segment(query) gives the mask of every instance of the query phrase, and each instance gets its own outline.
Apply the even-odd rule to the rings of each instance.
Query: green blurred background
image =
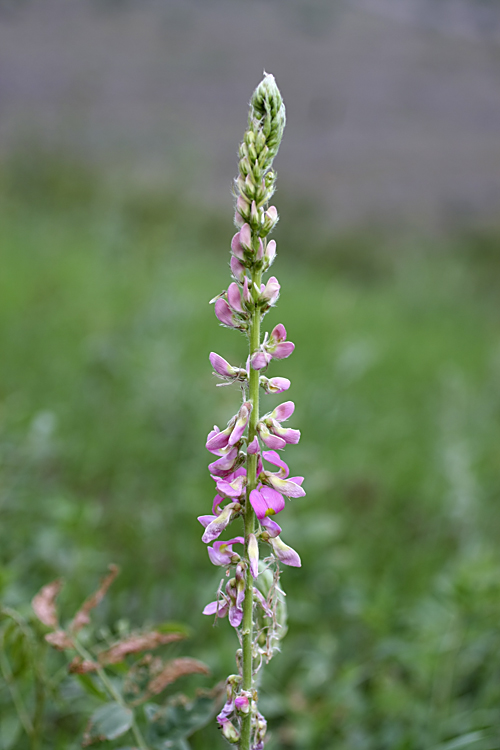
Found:
[[[498,104],[488,97],[499,62],[495,25],[474,23],[462,28],[453,15],[433,14],[427,2],[403,19],[364,8],[313,3],[255,3],[257,17],[284,26],[274,48],[267,24],[252,26],[249,6],[238,3],[145,4],[122,3],[76,3],[72,16],[55,1],[41,8],[5,3],[0,20],[7,85],[0,185],[0,509],[1,601],[24,611],[40,586],[61,575],[68,581],[60,602],[69,616],[112,561],[123,571],[96,617],[103,624],[127,617],[133,625],[178,619],[193,628],[187,651],[211,665],[213,677],[188,683],[211,685],[234,670],[235,635],[225,620],[215,628],[200,612],[217,588],[220,573],[209,564],[196,515],[209,512],[214,492],[204,442],[213,424],[224,425],[238,407],[238,393],[232,388],[216,389],[207,355],[214,350],[237,365],[245,361],[245,339],[219,327],[207,301],[227,286],[232,217],[231,178],[236,169],[235,151],[245,125],[245,105],[264,65],[276,74],[289,110],[292,149],[284,144],[276,162],[279,174],[276,274],[283,286],[279,305],[266,319],[269,328],[282,321],[297,349],[292,358],[271,366],[270,374],[289,377],[302,441],[285,452],[293,474],[305,474],[306,499],[292,501],[283,515],[283,538],[302,554],[303,568],[284,570],[282,582],[288,595],[289,629],[282,651],[265,671],[261,704],[270,726],[269,750],[494,750],[500,747],[500,386],[498,177],[490,133],[498,140]],[[384,156],[368,138],[363,147],[368,161],[344,155],[347,196],[329,192],[348,134],[356,131],[356,108],[331,141],[300,115],[316,72],[335,83],[325,96],[335,109],[337,88],[349,87],[349,75],[328,65],[327,54],[356,21],[368,35],[400,29],[394,52],[377,46],[383,82],[398,49],[417,80],[422,71],[398,47],[405,35],[439,55],[452,48],[436,82],[433,70],[416,94],[392,93],[409,120],[388,119],[408,139],[411,111],[422,128],[397,162],[403,138]],[[166,113],[155,134],[140,124],[161,116],[153,85],[136,106],[126,139],[116,151],[106,145],[124,118],[115,100],[85,131],[73,89],[63,109],[49,96],[54,79],[36,89],[40,70],[66,69],[61,43],[71,34],[81,42],[70,56],[75,71],[88,70],[94,54],[112,91],[133,102],[112,77],[103,50],[74,25],[81,16],[105,46],[111,34],[123,56],[132,47],[126,81],[145,64],[132,38],[155,20],[155,13],[176,19],[165,49],[178,66],[146,68],[154,83],[164,69],[178,88],[161,90]],[[442,140],[419,136],[440,131],[446,115],[423,105],[448,81],[446,63],[466,48],[464,88],[481,79],[484,105],[466,139],[459,127],[475,108],[456,86],[462,109],[450,106]],[[62,709],[47,716],[47,747],[77,748],[82,719]],[[200,17],[214,19],[203,39],[212,68],[193,53]],[[225,746],[214,726],[193,736],[193,750]],[[365,84],[355,94],[370,112],[369,59],[356,62]],[[298,50],[309,66],[298,80],[285,63]],[[172,41],[186,26],[193,31],[192,54]],[[423,165],[441,154],[440,185]],[[331,160],[327,177],[318,167],[321,156]],[[490,5],[469,3],[483,19]],[[492,68],[476,63],[486,48]],[[228,47],[216,47],[221,26]],[[239,58],[230,75],[222,63]],[[165,133],[165,162],[157,155]],[[426,190],[437,193],[430,212]],[[252,33],[261,52],[252,58]],[[169,133],[169,117],[176,117],[176,133]],[[284,397],[264,397],[271,408]],[[219,145],[226,161],[216,167]],[[90,91],[87,112],[97,101]]]

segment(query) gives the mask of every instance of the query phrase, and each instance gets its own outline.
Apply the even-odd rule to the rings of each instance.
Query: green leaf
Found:
[[[131,709],[123,706],[116,702],[111,702],[101,707],[94,712],[90,719],[90,723],[85,736],[85,742],[90,745],[94,740],[107,739],[111,740],[119,737],[129,730],[132,725],[133,719],[133,713]]]
[[[99,689],[95,683],[93,678],[88,674],[76,674],[75,676],[77,677],[80,683],[87,693],[103,701],[108,701],[108,695],[104,692]]]
[[[0,750],[11,750],[15,745],[21,731],[21,723],[16,713],[9,713],[8,715],[4,715],[0,720]]]
[[[208,723],[214,715],[219,698],[204,694],[200,694],[194,700],[190,701],[181,695],[174,696],[164,707],[152,703],[146,704],[144,710],[149,732],[148,737],[155,749],[162,750],[172,747],[177,748],[177,743]],[[166,739],[175,743],[171,745],[165,744]],[[185,750],[181,743],[179,750]]]

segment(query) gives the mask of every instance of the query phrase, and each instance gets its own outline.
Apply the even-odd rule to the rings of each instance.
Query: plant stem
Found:
[[[253,674],[253,578],[250,571],[250,562],[248,552],[248,539],[255,529],[255,514],[249,499],[251,491],[257,487],[257,467],[258,455],[254,454],[247,457],[247,476],[248,480],[244,520],[245,532],[246,585],[243,607],[242,634],[243,668],[243,679],[242,688],[246,691],[252,690]],[[259,372],[250,367],[249,382],[249,397],[252,404],[252,410],[249,422],[248,443],[252,441],[257,434],[256,427],[259,420]],[[250,355],[260,347],[260,330],[261,310],[256,306],[253,313],[250,329]],[[241,729],[240,750],[250,750],[251,730],[251,712],[242,717]],[[255,300],[258,296],[254,286],[260,289],[262,270],[255,270],[252,274],[252,294]]]
[[[122,696],[116,689],[104,670],[100,665],[96,664],[96,671],[103,685],[114,700],[124,708],[129,709]],[[130,728],[138,745],[141,750],[148,750],[147,746],[140,730],[133,716],[132,724]],[[72,639],[75,649],[79,654],[83,660],[95,662],[92,656],[77,639],[74,635]]]

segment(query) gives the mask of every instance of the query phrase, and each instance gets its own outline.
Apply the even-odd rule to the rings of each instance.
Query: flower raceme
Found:
[[[215,314],[222,326],[241,332],[248,340],[245,367],[235,367],[214,351],[209,358],[214,372],[223,385],[238,384],[242,394],[241,404],[224,429],[215,426],[207,436],[206,449],[216,457],[208,466],[216,490],[211,512],[198,518],[204,529],[202,539],[208,546],[208,557],[215,566],[226,569],[216,599],[206,606],[202,613],[219,619],[227,616],[231,626],[237,630],[242,652],[237,659],[238,673],[227,678],[227,701],[217,719],[223,736],[241,750],[263,750],[267,723],[257,707],[256,676],[264,661],[268,661],[278,648],[282,625],[277,613],[284,607],[283,594],[279,584],[280,564],[298,568],[301,564],[299,554],[283,541],[281,527],[274,519],[286,506],[286,498],[304,497],[303,477],[290,477],[288,467],[277,452],[300,441],[300,431],[283,425],[295,413],[293,401],[286,401],[259,416],[260,391],[267,395],[279,394],[290,389],[290,379],[278,376],[268,377],[262,373],[275,360],[282,360],[291,355],[295,347],[287,338],[285,326],[281,323],[261,337],[261,321],[278,301],[281,288],[276,277],[262,278],[276,259],[276,242],[267,238],[278,220],[277,208],[268,203],[274,193],[275,179],[272,163],[278,151],[285,123],[285,108],[273,76],[267,74],[252,96],[247,130],[239,149],[239,174],[235,181],[235,222],[237,230],[230,243],[230,264],[232,279],[226,290],[213,299]],[[238,523],[244,532],[226,541],[219,539],[232,523]],[[275,472],[265,468],[264,462],[273,465]],[[258,613],[260,625],[253,623]]]

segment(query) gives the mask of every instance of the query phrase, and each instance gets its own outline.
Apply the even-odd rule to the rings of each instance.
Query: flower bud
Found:
[[[250,703],[249,699],[247,695],[241,694],[236,697],[235,702],[235,706],[236,710],[243,714],[248,714],[250,709]]]
[[[270,206],[264,215],[264,219],[262,229],[267,234],[273,229],[276,224],[278,220],[278,214],[277,210],[275,206]]]
[[[233,276],[237,281],[241,283],[245,275],[245,271],[246,271],[245,267],[241,261],[236,257],[232,256],[231,258],[230,265]]]
[[[258,577],[259,551],[258,543],[255,534],[249,534],[248,543],[248,555],[250,563],[250,570],[252,575],[254,579]]]

